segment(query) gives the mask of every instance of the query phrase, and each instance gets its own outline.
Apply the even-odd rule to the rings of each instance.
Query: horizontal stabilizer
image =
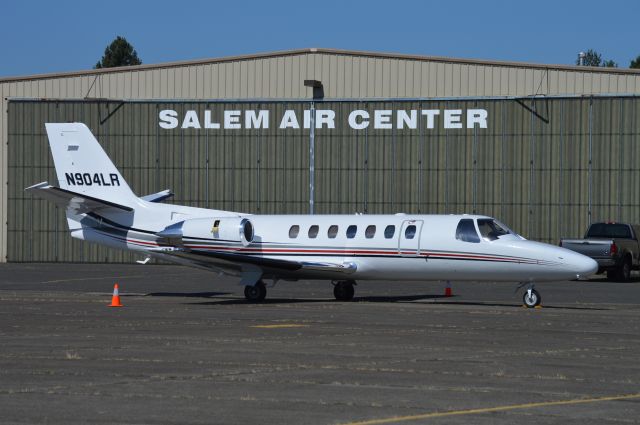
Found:
[[[171,189],[167,189],[153,194],[146,195],[141,197],[142,200],[149,202],[153,202],[157,203],[169,198],[173,196],[174,194],[169,190]]]
[[[24,190],[32,193],[37,196],[51,201],[62,207],[77,214],[87,213],[93,211],[104,211],[106,210],[132,212],[133,208],[71,191],[53,186],[47,182],[43,182],[27,188]]]

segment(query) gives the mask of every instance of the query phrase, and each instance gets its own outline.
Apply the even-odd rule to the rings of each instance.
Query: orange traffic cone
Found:
[[[111,304],[107,305],[110,307],[123,307],[120,300],[118,283],[117,285],[117,282],[114,286],[114,287]]]
[[[447,281],[446,287],[445,290],[445,297],[451,297],[452,295],[452,290],[450,281]]]

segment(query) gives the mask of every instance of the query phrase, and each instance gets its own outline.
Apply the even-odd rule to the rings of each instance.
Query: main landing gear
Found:
[[[526,290],[523,295],[523,302],[525,306],[529,308],[533,308],[538,307],[541,303],[541,297],[539,293],[535,289],[533,284],[530,284]]]
[[[250,302],[262,302],[266,297],[266,287],[263,281],[259,280],[255,285],[251,286],[249,285],[245,286],[244,293],[246,300]]]
[[[334,295],[337,301],[350,301],[353,299],[355,291],[354,289],[355,281],[338,281],[334,283]]]
[[[349,280],[351,281],[338,281],[334,282],[334,295],[337,301],[350,301],[353,299],[355,291],[354,289],[355,281]],[[244,294],[247,301],[253,303],[258,303],[264,301],[266,297],[266,287],[263,281],[259,280],[254,286],[248,285],[244,287]]]

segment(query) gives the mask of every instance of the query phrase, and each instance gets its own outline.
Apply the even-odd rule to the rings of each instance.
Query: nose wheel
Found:
[[[535,308],[541,304],[541,297],[539,293],[533,287],[529,287],[525,292],[523,296],[523,302],[526,307],[531,308]]]

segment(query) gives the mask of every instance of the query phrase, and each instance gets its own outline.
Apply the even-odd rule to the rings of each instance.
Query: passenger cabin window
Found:
[[[328,238],[332,238],[330,239],[336,238],[336,237],[338,233],[338,226],[336,225],[331,225],[328,230],[327,233]]]
[[[475,228],[474,223],[472,219],[462,219],[459,223],[456,230],[456,239],[466,242],[479,243],[480,239]]]
[[[350,225],[347,229],[346,234],[347,238],[349,238],[351,239],[355,237],[357,232],[357,226],[355,225]]]
[[[414,225],[409,225],[405,230],[405,238],[408,239],[412,239],[415,237],[416,231],[416,226]]]
[[[384,237],[387,239],[392,239],[395,233],[395,225],[387,225],[384,231]]]
[[[311,238],[316,238],[318,234],[319,230],[319,226],[317,225],[312,225],[309,229],[308,233],[308,237]]]
[[[482,238],[489,241],[493,241],[498,239],[499,237],[511,233],[508,229],[502,227],[499,223],[492,219],[478,219],[477,221],[480,232]]]
[[[294,225],[290,227],[289,233],[289,237],[292,238],[297,238],[297,237],[299,233],[299,229],[300,229],[298,225]]]
[[[370,225],[366,228],[365,233],[365,237],[369,239],[373,238],[375,236],[376,230],[376,226],[374,225]]]

